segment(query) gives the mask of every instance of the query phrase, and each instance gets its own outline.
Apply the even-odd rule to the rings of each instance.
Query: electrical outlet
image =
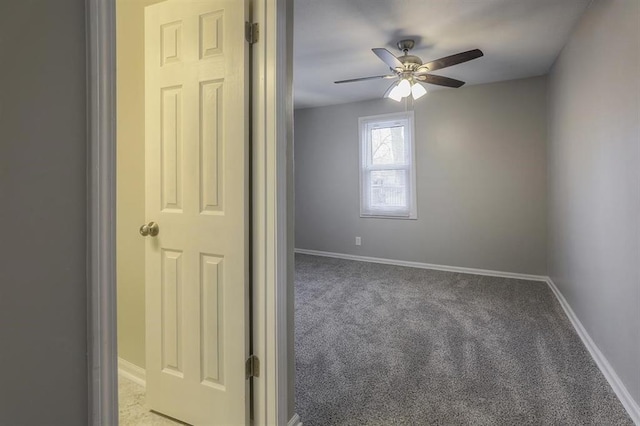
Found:
[[[355,244],[356,246],[360,246],[361,244],[361,237],[357,236],[355,238]]]

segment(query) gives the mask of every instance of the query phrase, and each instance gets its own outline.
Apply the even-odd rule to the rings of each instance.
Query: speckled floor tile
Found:
[[[179,422],[150,411],[145,407],[145,391],[144,387],[120,375],[118,376],[119,383],[119,422],[120,426],[167,426],[184,425],[184,423]]]

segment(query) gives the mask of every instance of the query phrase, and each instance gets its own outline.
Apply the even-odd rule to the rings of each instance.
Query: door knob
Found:
[[[143,224],[139,229],[140,234],[143,236],[157,236],[159,232],[159,228],[158,224],[152,221],[147,224]]]

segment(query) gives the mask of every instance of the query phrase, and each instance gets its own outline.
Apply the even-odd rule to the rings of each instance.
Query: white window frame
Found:
[[[417,219],[416,176],[415,158],[414,115],[413,111],[363,117],[359,117],[359,141],[360,163],[359,169],[360,183],[360,217],[369,217],[399,219]],[[407,195],[408,205],[406,210],[390,209],[391,210],[372,209],[369,204],[369,192],[371,172],[378,170],[406,170],[408,175],[407,184]],[[381,127],[396,126],[399,125],[405,126],[405,151],[408,155],[404,164],[386,165],[374,165],[370,163],[371,137],[371,130]]]

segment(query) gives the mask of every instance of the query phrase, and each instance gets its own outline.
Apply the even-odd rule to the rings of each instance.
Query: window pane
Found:
[[[370,191],[370,206],[372,210],[408,210],[407,195],[406,174],[406,170],[380,170],[371,172]]]
[[[390,164],[405,164],[405,159],[404,126],[393,126],[387,127],[375,128],[371,130],[371,164],[375,165]]]

